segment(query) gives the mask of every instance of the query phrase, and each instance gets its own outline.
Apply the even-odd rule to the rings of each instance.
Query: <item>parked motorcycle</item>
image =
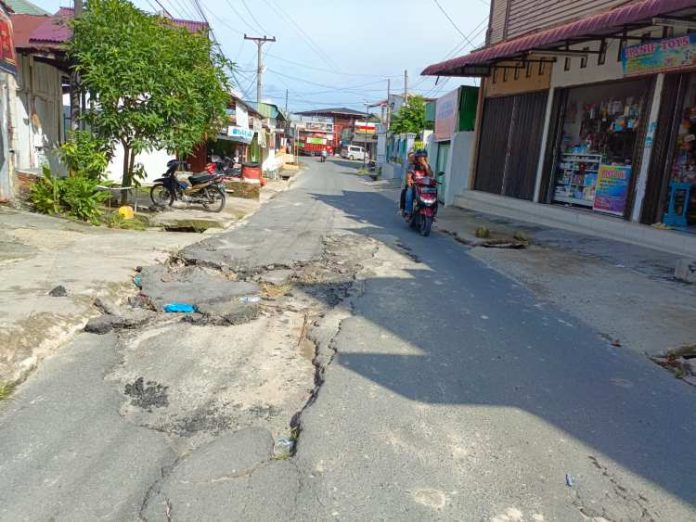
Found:
[[[193,175],[188,178],[189,184],[183,182],[177,178],[176,173],[181,166],[188,166],[185,162],[178,160],[170,160],[167,164],[167,170],[163,176],[155,180],[154,184],[150,191],[150,197],[154,205],[160,207],[171,206],[176,199],[188,203],[200,204],[207,210],[218,213],[224,209],[226,201],[226,192],[223,184],[225,175],[217,172],[217,166],[213,163],[209,163],[204,173]]]
[[[405,214],[405,219],[411,228],[417,229],[421,235],[428,237],[430,235],[433,222],[437,214],[438,206],[438,196],[437,181],[433,176],[414,177],[413,191],[415,191],[413,209],[409,209],[411,214]]]

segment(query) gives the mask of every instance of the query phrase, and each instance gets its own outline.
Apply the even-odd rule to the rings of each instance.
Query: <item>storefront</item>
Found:
[[[553,181],[550,197],[551,203],[589,209],[595,212],[622,217],[629,217],[632,190],[639,167],[643,149],[644,125],[651,85],[649,78],[581,86],[562,90],[556,100],[561,106],[557,112],[560,119],[555,144],[555,160],[551,169]]]

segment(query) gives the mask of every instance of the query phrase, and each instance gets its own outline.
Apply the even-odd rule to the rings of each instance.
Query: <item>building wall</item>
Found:
[[[489,45],[494,44],[504,39],[505,39],[505,27],[509,8],[510,0],[491,0],[491,10],[490,14],[488,38],[487,39]]]
[[[512,38],[539,29],[553,26],[588,16],[595,13],[623,4],[630,3],[625,0],[548,0],[544,1],[534,0],[506,0],[500,3],[509,3],[509,9],[507,15],[507,22],[504,26],[506,30],[505,38]]]
[[[516,78],[515,71],[511,69],[507,69],[495,68],[491,77],[486,79],[485,84],[485,97],[503,96],[525,92],[544,90],[550,88],[553,67],[553,63],[549,62],[544,64],[536,63],[530,63],[528,68],[520,68]],[[513,65],[511,61],[508,65]]]
[[[16,169],[23,171],[39,173],[44,165],[49,166],[54,174],[65,174],[64,168],[56,157],[55,150],[65,139],[63,122],[62,83],[63,73],[54,66],[37,61],[32,56],[19,54],[18,60],[17,93],[14,110],[16,118],[13,123],[16,136],[15,153]]]

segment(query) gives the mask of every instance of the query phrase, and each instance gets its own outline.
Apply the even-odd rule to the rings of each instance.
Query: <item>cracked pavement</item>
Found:
[[[441,233],[424,239],[406,228],[396,215],[390,191],[356,177],[344,161],[308,162],[309,167],[290,190],[278,196],[240,227],[186,247],[171,265],[146,268],[143,286],[162,302],[186,291],[209,308],[189,319],[160,313],[139,327],[98,335],[83,333],[42,365],[0,409],[0,520],[124,520],[173,521],[214,520],[399,520],[579,521],[688,520],[696,517],[696,486],[693,475],[696,398],[692,389],[630,350],[617,350],[580,319],[541,301],[534,292],[477,260],[468,249]],[[296,451],[290,458],[273,458],[274,441],[284,437],[296,438]],[[238,285],[261,298],[252,315],[240,312]]]

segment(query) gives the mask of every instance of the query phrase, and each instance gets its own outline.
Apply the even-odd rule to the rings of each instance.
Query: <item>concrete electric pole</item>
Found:
[[[80,126],[81,104],[81,99],[79,89],[79,76],[73,67],[70,74],[70,126],[73,131],[79,130]],[[74,15],[75,19],[79,18],[82,14],[83,10],[83,0],[74,0]]]
[[[262,48],[265,43],[273,43],[277,41],[275,37],[268,38],[264,35],[263,37],[250,37],[244,34],[244,39],[254,41],[257,46],[257,103],[260,103],[263,95],[263,85],[262,81],[263,73],[263,61]]]

